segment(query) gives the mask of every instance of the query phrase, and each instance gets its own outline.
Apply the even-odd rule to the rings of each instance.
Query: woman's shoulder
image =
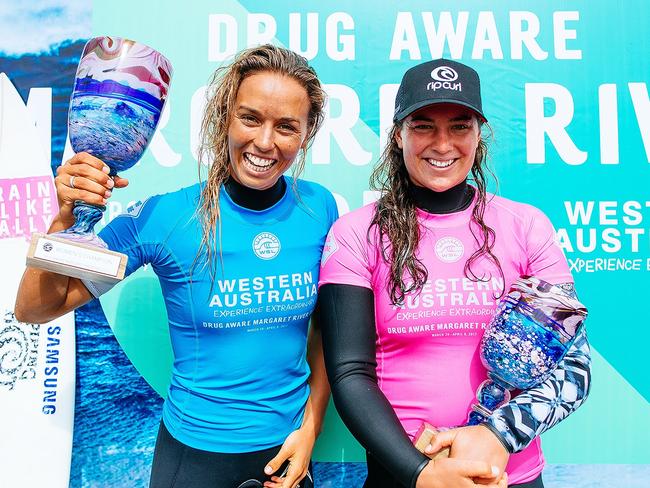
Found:
[[[162,219],[164,221],[170,220],[170,216],[178,216],[185,210],[192,212],[197,208],[200,194],[200,186],[197,184],[190,186],[181,188],[170,192],[151,195],[142,200],[131,203],[127,208],[125,213],[119,216],[131,217],[142,220],[148,220],[152,218]]]
[[[345,231],[360,232],[366,234],[368,229],[370,226],[374,216],[377,203],[373,202],[341,215],[334,225],[334,228],[340,231]]]
[[[326,218],[325,222],[328,229],[338,216],[338,209],[336,201],[332,193],[322,185],[315,182],[299,179],[285,178],[288,188],[292,188],[296,192],[296,196],[299,206],[306,209],[309,214],[320,216]]]
[[[543,211],[533,205],[527,203],[521,202],[496,195],[488,193],[486,196],[486,211],[495,213],[500,216],[509,216],[514,219],[529,222],[537,218],[547,218]]]
[[[554,227],[551,221],[542,210],[530,204],[516,201],[498,196],[488,195],[488,202],[486,208],[486,218],[489,222],[499,222],[499,227],[509,229],[516,235],[520,235],[528,240],[546,236],[554,234]]]
[[[198,196],[199,198],[201,192],[202,186],[200,183],[195,183],[195,184],[179,188],[178,189],[156,195],[156,197],[171,201],[186,200],[194,201]]]
[[[168,192],[155,194],[148,197],[146,201],[167,206],[178,206],[179,210],[186,206],[191,206],[196,207],[200,198],[201,188],[201,184],[197,183],[196,184],[176,189]]]
[[[332,193],[324,186],[316,182],[302,179],[295,179],[295,187],[301,199],[328,199],[334,200]],[[294,184],[294,179],[285,176],[287,185],[290,189]]]
[[[367,263],[371,262],[373,254],[372,250],[376,249],[377,233],[368,231],[371,227],[376,205],[371,203],[346,213],[340,217],[333,225],[328,236],[326,246],[324,253],[323,264],[327,261],[330,255],[341,249],[347,250],[341,254],[347,256],[363,257],[363,261]],[[356,261],[352,259],[351,263]]]

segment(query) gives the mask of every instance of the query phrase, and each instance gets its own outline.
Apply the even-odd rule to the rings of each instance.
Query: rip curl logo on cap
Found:
[[[464,254],[464,245],[458,238],[447,236],[449,237],[443,237],[438,240],[435,245],[435,253],[440,260],[447,263],[457,262]]]
[[[253,251],[259,259],[269,260],[274,258],[279,254],[281,247],[281,243],[277,236],[269,232],[263,232],[254,237],[252,245]]]
[[[455,91],[462,91],[462,85],[460,81],[452,83],[458,79],[458,73],[450,67],[446,66],[439,66],[431,72],[431,77],[436,81],[432,81],[427,84],[427,90],[435,91],[442,88],[443,89]]]
[[[446,66],[440,66],[436,68],[431,72],[431,77],[435,80],[443,82],[455,81],[458,77],[457,72],[453,68]]]

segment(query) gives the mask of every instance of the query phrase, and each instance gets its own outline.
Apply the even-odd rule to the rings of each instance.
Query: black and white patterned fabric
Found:
[[[591,380],[590,366],[591,364],[590,349],[584,326],[579,332],[564,358],[548,379],[539,386],[522,392],[505,405],[495,410],[487,421],[487,427],[500,437],[501,441],[511,453],[519,452],[529,445],[535,438],[564,419],[580,407],[588,397]],[[572,284],[561,284],[560,287],[566,291],[569,296],[576,297]]]

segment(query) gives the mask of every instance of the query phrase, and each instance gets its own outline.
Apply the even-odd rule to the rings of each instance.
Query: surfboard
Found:
[[[31,232],[46,232],[57,209],[56,194],[48,156],[39,142],[34,120],[6,73],[0,73],[0,420],[0,470],[3,486],[67,488],[69,484],[73,429],[75,390],[75,340],[74,317],[72,313],[46,324],[40,325],[17,322],[13,312],[17,289],[25,267],[25,260]]]

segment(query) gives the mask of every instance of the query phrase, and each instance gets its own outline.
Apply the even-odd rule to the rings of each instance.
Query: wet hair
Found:
[[[266,72],[278,74],[292,78],[302,85],[306,91],[310,106],[308,116],[307,133],[297,161],[293,163],[294,191],[297,178],[304,170],[306,153],[323,121],[323,113],[326,96],[314,69],[309,66],[305,58],[287,49],[268,44],[240,51],[230,64],[217,69],[211,79],[207,90],[208,98],[200,130],[200,144],[198,152],[199,168],[199,179],[203,182],[202,173],[207,167],[207,176],[202,187],[197,212],[202,228],[202,239],[195,265],[200,255],[205,257],[205,264],[210,264],[212,277],[214,281],[216,266],[215,254],[220,248],[221,239],[219,201],[221,188],[230,175],[231,163],[228,148],[228,131],[233,115],[237,94],[243,80],[252,75]]]
[[[403,126],[403,122],[395,122],[389,133],[388,143],[370,177],[370,187],[381,192],[381,196],[377,202],[368,237],[375,227],[378,233],[382,258],[386,263],[390,263],[390,273],[388,279],[389,295],[393,304],[403,304],[405,296],[412,292],[419,293],[428,279],[429,272],[424,264],[415,256],[421,237],[421,231],[417,218],[416,207],[409,190],[412,184],[404,161],[403,152],[397,145],[396,134]],[[470,229],[479,247],[466,262],[464,268],[465,276],[474,281],[487,281],[491,277],[477,276],[471,268],[483,255],[495,264],[501,277],[503,273],[499,260],[492,251],[495,241],[495,231],[484,222],[484,214],[487,202],[487,175],[495,176],[487,166],[487,143],[480,137],[470,174],[477,193],[471,215]]]

